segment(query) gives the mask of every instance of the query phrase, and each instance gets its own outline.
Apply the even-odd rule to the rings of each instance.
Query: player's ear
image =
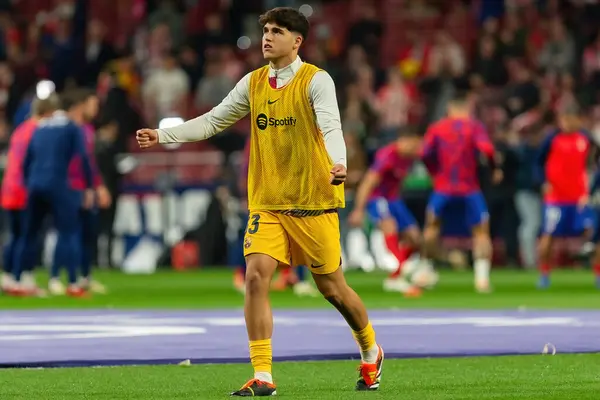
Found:
[[[294,50],[298,49],[300,47],[303,42],[303,37],[301,35],[297,35],[295,39],[294,46],[293,45]]]

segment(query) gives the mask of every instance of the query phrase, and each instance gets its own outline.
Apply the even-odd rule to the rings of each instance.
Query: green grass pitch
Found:
[[[356,362],[319,362],[275,363],[274,376],[278,385],[278,396],[290,399],[424,399],[428,400],[491,399],[600,399],[600,354],[562,355],[552,356],[482,357],[386,360],[380,392],[356,393],[352,389],[356,374]],[[89,399],[166,399],[221,399],[240,386],[252,374],[249,365],[225,365],[165,366],[14,370],[0,370],[0,399],[66,399],[70,400]],[[364,299],[369,308],[508,309],[522,308],[541,309],[600,309],[600,292],[594,289],[591,273],[586,271],[557,271],[553,276],[553,287],[541,293],[535,289],[536,273],[502,270],[493,274],[495,292],[489,295],[476,295],[472,289],[472,275],[468,273],[443,273],[437,288],[418,299],[405,299],[396,294],[381,292],[382,274],[347,273],[350,283]],[[97,277],[112,290],[108,295],[82,299],[55,298],[41,299],[20,299],[0,297],[0,309],[85,308],[158,309],[241,308],[244,297],[231,289],[231,273],[223,270],[206,270],[182,273],[164,272],[146,276],[128,276],[113,272],[98,272]],[[290,292],[272,294],[273,305],[277,308],[313,308],[330,307],[323,299],[297,298]]]

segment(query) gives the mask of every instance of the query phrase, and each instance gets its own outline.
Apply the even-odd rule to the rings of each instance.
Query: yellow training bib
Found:
[[[305,62],[286,86],[273,90],[268,81],[270,68],[266,66],[252,73],[250,84],[250,99],[252,124],[248,176],[248,209],[259,210],[323,210],[344,207],[344,185],[334,186],[330,184],[330,173],[333,163],[326,150],[322,133],[318,127],[315,114],[309,99],[309,85],[314,75],[320,69]]]

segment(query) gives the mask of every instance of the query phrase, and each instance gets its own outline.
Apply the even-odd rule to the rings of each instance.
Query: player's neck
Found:
[[[292,54],[275,59],[271,60],[270,60],[269,64],[272,69],[276,70],[280,70],[289,66],[296,60],[297,56],[297,54],[292,53]]]
[[[83,115],[80,114],[82,113],[72,112],[68,114],[70,119],[74,122],[79,125],[83,125],[85,122]]]
[[[462,113],[463,112],[459,113],[458,112],[456,113],[451,113],[449,114],[449,118],[453,119],[457,119],[462,120],[470,119],[471,117],[470,113],[466,112]]]

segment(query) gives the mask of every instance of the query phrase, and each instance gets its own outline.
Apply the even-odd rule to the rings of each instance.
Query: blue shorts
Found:
[[[427,211],[432,213],[444,222],[450,222],[458,224],[462,226],[466,225],[471,228],[485,222],[489,217],[487,206],[483,194],[479,192],[465,196],[455,196],[434,192],[430,198],[427,207]]]
[[[388,218],[394,218],[398,227],[398,231],[402,232],[413,226],[418,225],[414,217],[402,200],[389,201],[383,197],[379,197],[369,201],[367,205],[367,213],[369,217],[374,224],[378,224],[382,220]]]
[[[581,211],[576,204],[551,204],[545,203],[543,211],[544,215],[543,219],[542,234],[549,235],[555,237],[571,237],[581,235],[585,229],[593,227],[594,223],[594,215],[591,207],[584,207]]]

